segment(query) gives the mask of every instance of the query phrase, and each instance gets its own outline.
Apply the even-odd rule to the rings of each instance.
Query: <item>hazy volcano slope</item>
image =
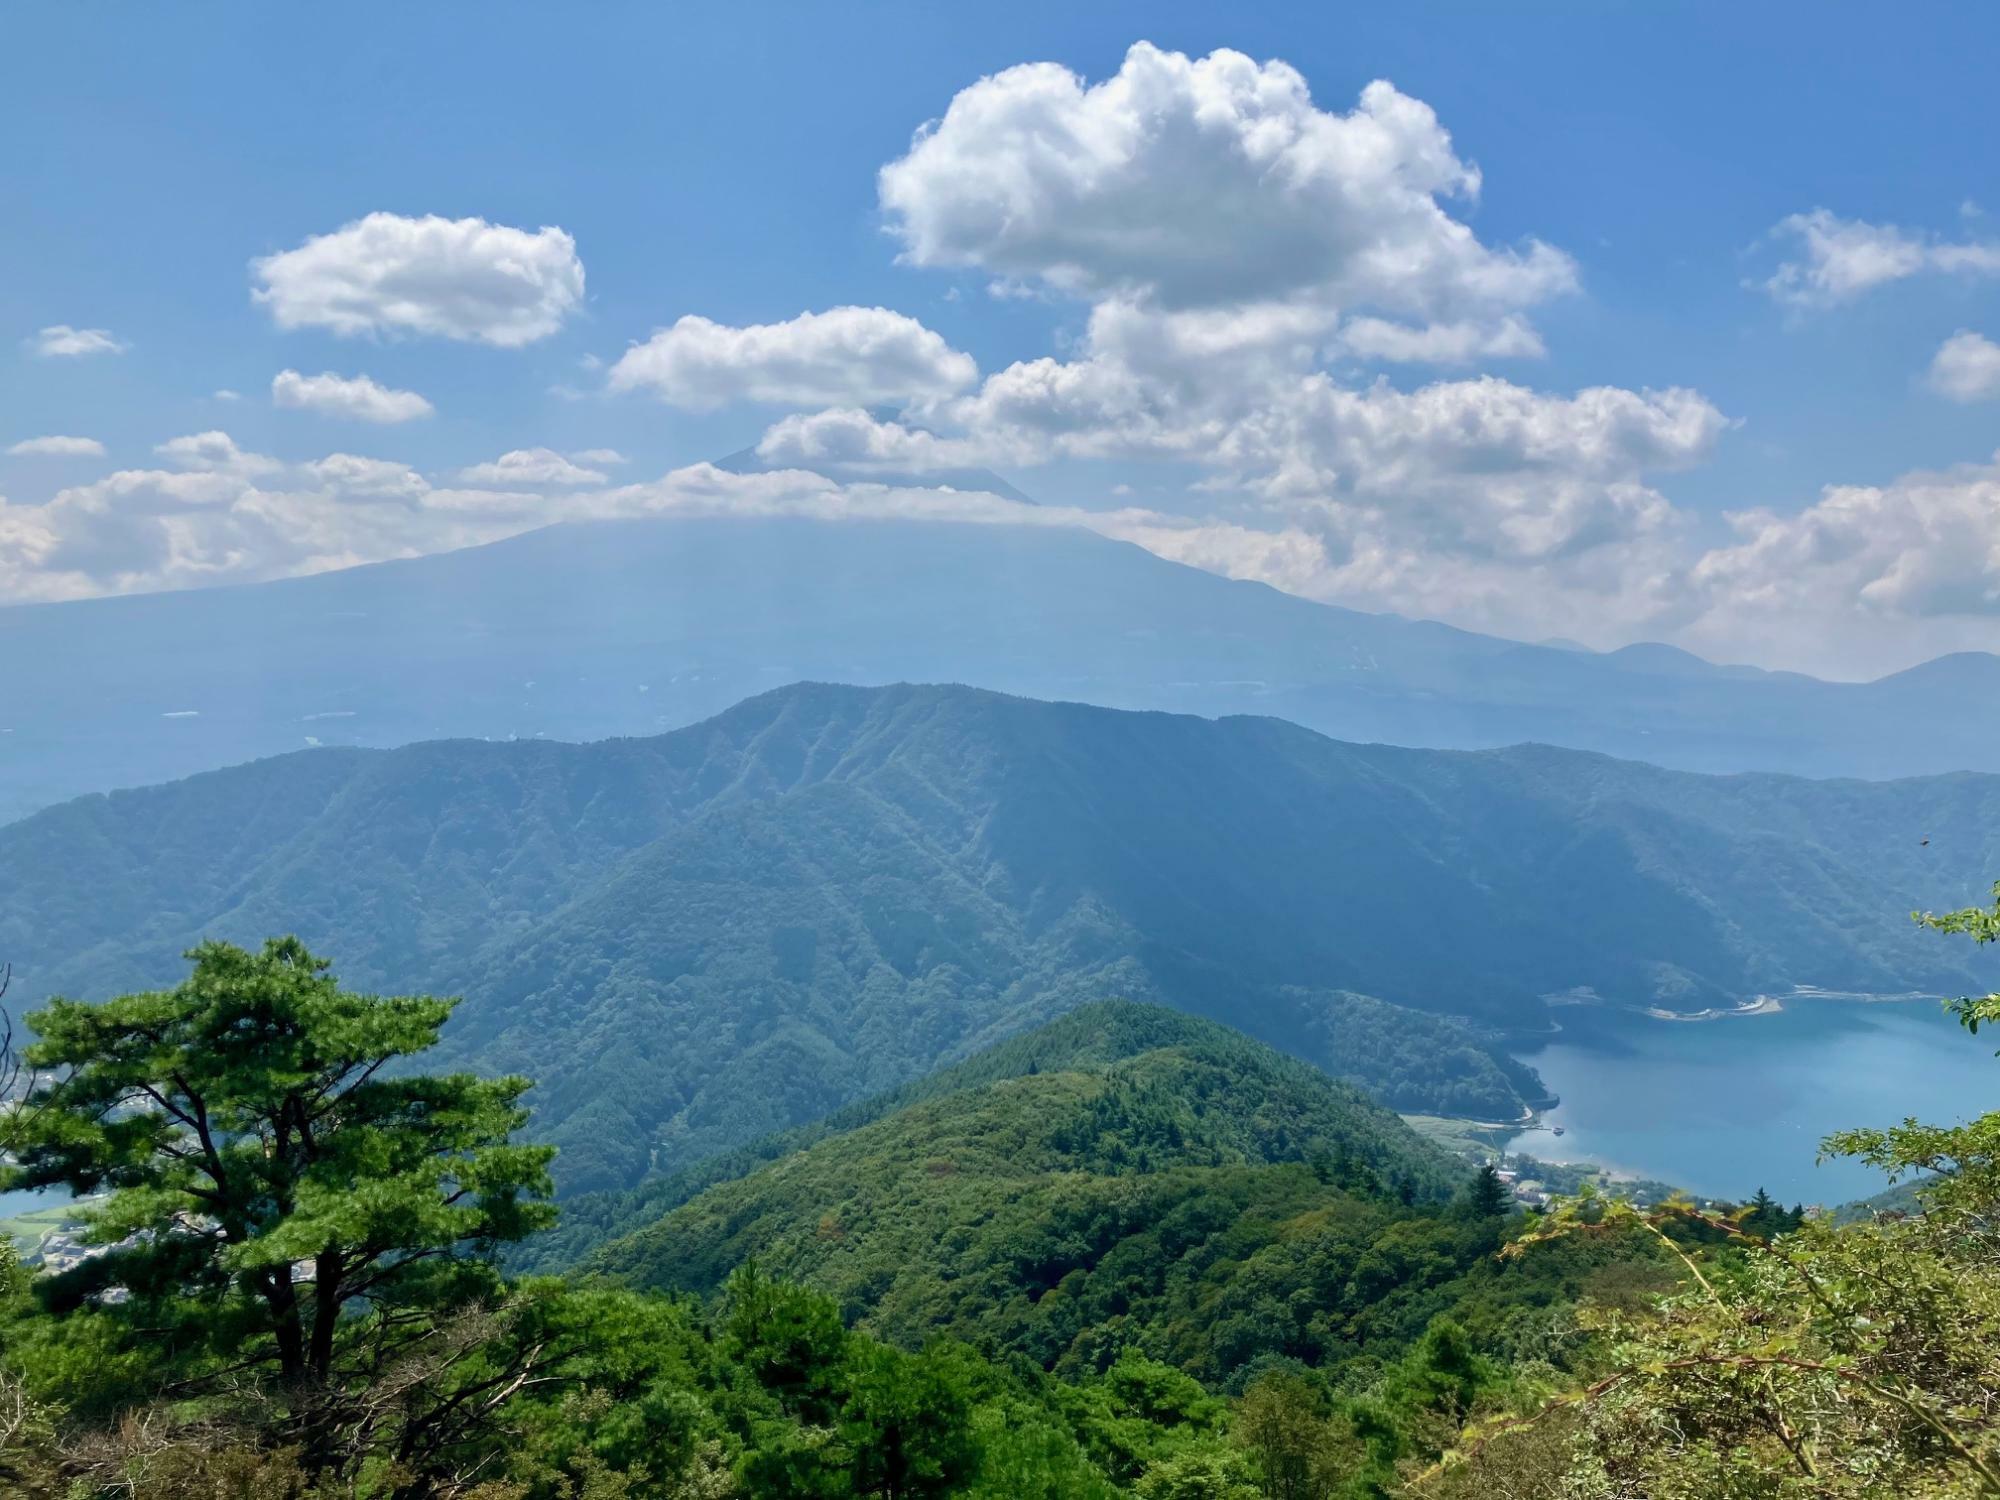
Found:
[[[176,976],[178,952],[203,933],[249,940],[292,929],[337,959],[350,982],[465,994],[449,1035],[460,1060],[539,1078],[540,1128],[563,1144],[569,1185],[606,1187],[818,1115],[1093,998],[1151,999],[1219,1018],[1344,1074],[1410,1066],[1407,1056],[1350,1066],[1356,1047],[1399,1040],[1391,1010],[1357,1043],[1350,991],[1511,1027],[1544,1025],[1541,995],[1583,986],[1616,1001],[1698,1007],[1797,984],[1880,991],[1978,984],[1977,955],[1922,939],[1906,912],[1978,898],[2000,861],[2000,778],[1968,774],[1885,783],[1691,775],[1544,747],[1467,754],[1347,745],[1273,719],[1208,720],[1025,701],[961,688],[795,686],[753,699],[706,723],[660,737],[583,746],[455,742],[297,754],[138,792],[81,799],[0,830],[0,943],[26,1000],[59,988],[91,996]]]
[[[1166,561],[1129,545],[1070,528],[743,518],[561,525],[489,546],[262,585],[0,609],[0,822],[77,793],[150,783],[318,743],[386,746],[451,736],[587,739],[674,729],[789,681],[954,681],[1032,696],[1214,715],[1248,712],[1280,716],[1348,739],[1451,748],[1551,742],[1687,768],[1884,776],[2000,767],[2000,659],[1967,654],[1872,684],[1843,684],[1713,665],[1662,646],[1601,655],[1529,646],[1429,623],[1337,609]]]

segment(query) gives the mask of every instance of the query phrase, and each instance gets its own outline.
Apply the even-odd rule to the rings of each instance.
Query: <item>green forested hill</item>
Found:
[[[718,1166],[717,1175],[767,1159],[744,1176],[718,1181],[649,1224],[598,1249],[581,1268],[633,1287],[714,1295],[743,1262],[831,1294],[859,1327],[913,1349],[938,1336],[986,1342],[1071,1377],[1098,1373],[1129,1348],[1223,1385],[1255,1362],[1289,1358],[1319,1367],[1398,1353],[1445,1311],[1492,1335],[1519,1307],[1545,1304],[1561,1280],[1588,1274],[1592,1258],[1501,1267],[1491,1222],[1443,1206],[1471,1174],[1351,1088],[1226,1028],[1145,1006],[1094,1004],[871,1107]]]
[[[566,1269],[609,1240],[624,1238],[719,1185],[733,1185],[766,1166],[931,1105],[955,1119],[980,1106],[967,1098],[997,1084],[1026,1082],[1031,1097],[1040,1079],[1102,1078],[1117,1069],[1153,1070],[1168,1091],[1191,1079],[1183,1101],[1164,1110],[1160,1133],[1134,1135],[1114,1128],[1100,1140],[1059,1132],[1040,1143],[1041,1159],[1113,1174],[1178,1166],[1312,1161],[1345,1163],[1348,1175],[1361,1172],[1427,1202],[1446,1194],[1465,1174],[1460,1163],[1413,1132],[1400,1118],[1350,1085],[1215,1022],[1156,1005],[1100,1000],[890,1091],[846,1106],[831,1115],[715,1156],[628,1193],[587,1195],[567,1203],[560,1228],[531,1245],[528,1262],[540,1269]],[[707,1287],[708,1272],[666,1268],[641,1277]],[[614,1257],[637,1268],[653,1255],[635,1242]],[[1163,1072],[1160,1060],[1170,1054],[1185,1062]],[[724,1258],[746,1254],[739,1245],[718,1251]]]
[[[1533,1079],[1494,1060],[1483,1035],[1410,1017],[1399,1005],[1505,1027],[1545,1025],[1540,996],[1584,986],[1612,1001],[1697,1007],[1796,983],[1865,991],[1976,984],[1969,959],[1920,942],[1905,913],[1974,899],[2000,861],[2000,778],[1963,775],[1880,784],[1692,775],[1541,747],[1464,754],[1346,745],[1272,719],[1207,720],[1034,702],[958,688],[796,686],[755,698],[707,723],[656,738],[591,744],[436,742],[388,752],[312,751],[137,792],[85,798],[0,829],[0,947],[26,1003],[60,990],[89,998],[162,981],[193,938],[291,931],[340,958],[349,983],[465,994],[445,1043],[459,1061],[534,1075],[539,1129],[564,1149],[558,1172],[568,1191],[623,1187],[890,1088],[1091,999],[1129,996],[1217,1017],[1414,1107],[1516,1113]]]

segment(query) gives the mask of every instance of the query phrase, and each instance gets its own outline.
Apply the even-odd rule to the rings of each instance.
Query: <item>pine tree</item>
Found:
[[[497,1284],[485,1252],[550,1224],[548,1149],[508,1143],[525,1118],[526,1080],[384,1073],[393,1062],[433,1045],[455,1002],[426,996],[378,997],[347,992],[297,938],[281,938],[256,953],[215,941],[192,950],[193,972],[180,986],[91,1005],[60,999],[28,1018],[38,1039],[24,1054],[36,1081],[14,1119],[13,1166],[0,1174],[0,1189],[63,1186],[80,1196],[103,1194],[86,1215],[88,1239],[107,1248],[58,1281],[55,1294],[113,1321],[125,1342],[148,1349],[162,1378],[223,1362],[237,1370],[270,1370],[287,1386],[325,1386],[334,1370],[343,1310],[361,1304],[436,1314],[479,1298]]]
[[[1490,1162],[1480,1167],[1468,1190],[1468,1204],[1474,1217],[1492,1217],[1506,1214],[1512,1206],[1512,1195],[1506,1183],[1501,1180],[1497,1170]]]

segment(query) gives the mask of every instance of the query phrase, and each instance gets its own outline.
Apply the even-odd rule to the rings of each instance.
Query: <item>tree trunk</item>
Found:
[[[340,1286],[343,1267],[338,1252],[326,1251],[316,1257],[312,1331],[307,1358],[311,1376],[322,1384],[330,1378],[334,1338],[341,1303]]]
[[[296,1384],[305,1378],[308,1372],[306,1345],[300,1322],[297,1294],[288,1267],[259,1273],[263,1284],[258,1290],[271,1311],[274,1337],[279,1354],[281,1378],[287,1385]]]

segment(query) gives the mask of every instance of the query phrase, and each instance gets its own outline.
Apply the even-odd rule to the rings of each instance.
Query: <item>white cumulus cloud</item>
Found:
[[[981,465],[994,457],[989,446],[975,439],[947,438],[876,416],[859,408],[833,408],[814,413],[794,413],[767,428],[755,451],[766,463],[812,468],[827,467],[844,470],[916,473]]]
[[[885,308],[848,306],[803,314],[782,323],[730,326],[691,314],[627,350],[612,367],[606,380],[613,391],[646,391],[671,404],[694,409],[710,409],[736,400],[798,405],[872,404],[938,397],[961,389],[978,377],[975,362],[917,320]]]
[[[1688,618],[1678,636],[1696,650],[1737,650],[1754,641],[1761,660],[1842,677],[1869,676],[1952,650],[1993,650],[2000,645],[2000,454],[1990,461],[1934,471],[1912,471],[1879,485],[1830,484],[1804,508],[1756,507],[1729,515],[1734,538],[1701,554],[1684,573],[1681,589]]]
[[[408,217],[378,211],[291,249],[253,261],[254,297],[282,328],[321,327],[339,334],[422,334],[507,347],[521,347],[553,334],[583,298],[585,272],[570,234],[549,226],[532,232],[474,218]]]
[[[267,456],[241,449],[230,435],[218,429],[177,437],[156,445],[154,452],[180,469],[251,476],[273,472],[282,467],[278,461]]]
[[[413,499],[423,496],[430,488],[429,482],[407,463],[342,453],[336,453],[300,465],[300,472],[330,489],[344,493],[369,496],[395,496]]]
[[[65,358],[125,352],[129,346],[103,328],[78,328],[60,324],[44,327],[24,342],[31,352],[41,357]]]
[[[2000,396],[2000,345],[1971,330],[1960,330],[1944,341],[1934,356],[1928,371],[1928,382],[1934,390],[1952,400],[1966,403]]]
[[[1768,237],[1791,243],[1795,257],[1782,262],[1761,286],[1773,299],[1798,309],[1818,309],[1849,302],[1878,287],[1926,273],[2000,277],[2000,242],[1970,240],[1952,241],[1895,226],[1841,218],[1823,207],[1783,218]]]
[[[1961,614],[2000,615],[2000,458],[1992,462],[1940,472],[1915,472],[1880,486],[1829,486],[1816,502],[1795,513],[1758,508],[1730,516],[1737,540],[1703,556],[1694,579],[1735,612],[1809,616],[1830,612],[1859,612],[1880,617],[1916,617]]]
[[[544,447],[506,452],[494,460],[471,466],[461,471],[459,478],[474,485],[577,486],[603,483],[607,476],[600,470],[585,467],[559,453]]]
[[[271,389],[274,406],[311,411],[326,415],[381,424],[395,424],[434,415],[434,407],[426,398],[416,392],[385,387],[364,374],[348,378],[329,371],[309,377],[289,368],[274,376]]]
[[[96,439],[76,436],[50,435],[20,440],[5,450],[11,456],[86,457],[102,457],[106,451],[104,445]]]
[[[0,596],[27,601],[253,581],[434,552],[496,539],[552,519],[535,495],[437,488],[402,462],[342,453],[295,465],[244,451],[222,433],[205,433],[164,442],[157,449],[174,467],[118,471],[92,483],[68,487],[38,505],[0,504]]]
[[[1439,200],[1476,198],[1482,182],[1428,106],[1380,80],[1366,87],[1355,110],[1342,114],[1319,109],[1296,69],[1222,49],[1198,60],[1143,43],[1131,47],[1116,75],[1095,84],[1052,62],[1010,67],[957,93],[942,119],[920,130],[906,155],[881,169],[879,195],[908,261],[917,265],[970,268],[1085,298],[1134,297],[1172,308],[1304,299],[1433,317],[1459,310],[1519,308],[1574,286],[1570,257],[1538,241],[1513,250],[1486,247]]]

